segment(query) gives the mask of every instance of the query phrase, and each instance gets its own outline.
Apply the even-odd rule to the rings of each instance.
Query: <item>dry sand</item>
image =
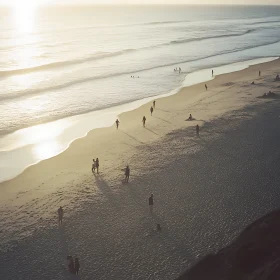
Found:
[[[277,206],[280,201],[278,193],[271,181],[277,177],[277,170],[272,169],[279,163],[279,100],[256,98],[270,90],[280,93],[280,83],[272,81],[280,69],[280,61],[276,60],[233,73],[222,75],[207,83],[208,91],[200,84],[185,88],[175,95],[157,100],[154,115],[150,117],[149,110],[151,104],[147,104],[133,111],[120,115],[120,127],[118,131],[113,127],[93,130],[84,138],[77,140],[64,153],[33,166],[14,179],[1,184],[0,225],[1,250],[0,279],[70,279],[65,269],[66,255],[79,255],[81,263],[81,279],[174,279],[201,255],[226,245],[249,222]],[[65,209],[65,222],[62,228],[57,227],[57,209],[61,204]],[[130,184],[123,184],[123,169],[128,162],[131,168]],[[100,175],[91,174],[92,158],[100,158]],[[152,191],[155,197],[154,215],[150,217],[148,209],[148,197]],[[199,138],[195,136],[195,124],[201,125],[201,134]],[[158,222],[164,229],[159,233],[154,230]],[[141,119],[145,115],[147,119],[146,128],[142,127]],[[190,112],[196,120],[191,122],[186,121]],[[264,172],[269,165],[270,175]],[[262,76],[258,77],[258,70],[262,70]],[[250,85],[254,79],[256,85]]]

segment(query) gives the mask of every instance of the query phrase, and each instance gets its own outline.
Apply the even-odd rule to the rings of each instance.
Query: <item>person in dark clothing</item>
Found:
[[[98,175],[99,173],[99,160],[100,159],[96,158],[95,164],[97,172]]]
[[[206,84],[205,85],[206,92],[208,89],[208,88]]]
[[[214,70],[212,70],[212,78],[214,74]]]
[[[130,169],[128,165],[127,165],[125,169],[125,183],[128,183],[130,175]]]
[[[154,110],[152,106],[151,106],[150,111],[151,113],[151,117],[153,113],[153,109]]]
[[[96,164],[95,159],[93,159],[92,168],[92,173],[94,173],[96,168]]]
[[[259,71],[259,78],[261,75],[261,71]]]
[[[60,206],[58,210],[59,225],[63,224],[62,223],[63,217],[63,208]]]
[[[145,127],[146,119],[145,115],[144,117],[143,115],[142,124],[143,122],[143,127]]]
[[[78,275],[80,267],[79,260],[78,258],[75,258],[75,274]]]
[[[120,123],[118,119],[115,121],[116,125],[117,130],[119,126],[119,122]]]
[[[200,131],[199,125],[196,125],[196,133],[198,137],[199,135],[199,129]]]
[[[156,101],[154,99],[153,103],[153,107],[155,110]]]
[[[150,214],[153,214],[153,205],[154,203],[153,198],[153,194],[151,194],[149,198],[149,204]]]
[[[73,257],[72,256],[68,256],[67,259],[68,269],[70,273],[75,274],[76,274],[74,263]]]

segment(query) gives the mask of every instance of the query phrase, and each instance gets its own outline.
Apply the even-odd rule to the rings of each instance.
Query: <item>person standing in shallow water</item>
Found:
[[[118,119],[115,121],[116,125],[117,130],[119,126],[119,122],[120,123]]]
[[[199,135],[199,129],[200,129],[198,124],[197,126],[196,124],[196,133],[198,137]]]
[[[259,78],[261,75],[261,71],[259,71]]]
[[[151,113],[151,117],[153,113],[153,109],[154,110],[152,106],[151,106],[150,111]]]
[[[143,127],[145,127],[146,119],[145,115],[144,117],[143,115],[142,124],[143,122]]]
[[[155,110],[156,103],[155,99],[153,102],[153,107]]]
[[[153,194],[151,194],[149,198],[149,204],[150,214],[153,214],[153,205],[154,203],[153,198]]]
[[[95,162],[97,173],[98,175],[99,173],[99,160],[97,157]]]
[[[63,208],[60,206],[58,210],[59,225],[62,225],[63,215]]]
[[[214,75],[214,70],[212,70],[212,78]]]

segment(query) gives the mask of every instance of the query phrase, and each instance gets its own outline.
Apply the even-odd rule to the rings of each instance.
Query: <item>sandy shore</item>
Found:
[[[93,130],[84,138],[77,140],[62,154],[34,165],[13,180],[0,184],[1,191],[0,222],[1,254],[0,275],[4,273],[3,279],[37,279],[44,274],[44,279],[63,279],[69,277],[63,268],[67,254],[76,254],[81,258],[82,279],[137,279],[172,279],[180,274],[200,255],[219,248],[227,243],[250,221],[274,207],[279,200],[275,193],[266,196],[257,179],[264,162],[270,163],[280,155],[269,150],[276,147],[275,139],[266,139],[265,124],[256,121],[259,114],[266,116],[265,109],[269,109],[274,121],[268,129],[271,137],[276,131],[279,137],[279,100],[264,100],[257,97],[270,90],[280,93],[280,84],[272,81],[280,69],[280,60],[256,65],[242,71],[219,76],[207,83],[208,91],[200,84],[185,88],[175,95],[157,100],[154,115],[150,117],[149,110],[151,104],[147,104],[133,111],[120,115],[120,127],[118,131],[113,127]],[[56,223],[56,211],[61,204],[65,210],[65,226],[59,230]],[[155,213],[153,217],[148,216],[147,198],[152,191],[155,196]],[[100,160],[100,175],[91,175],[91,160],[97,156]],[[122,169],[128,163],[131,168],[131,182],[124,186]],[[153,231],[156,223],[162,224],[164,229],[160,235]],[[195,137],[195,124],[201,125],[201,138]],[[142,127],[141,121],[144,114],[147,118],[146,128]],[[186,122],[190,112],[197,121]],[[262,76],[258,77],[258,70],[262,70]],[[253,180],[258,191],[253,190]],[[264,204],[258,208],[260,201]]]

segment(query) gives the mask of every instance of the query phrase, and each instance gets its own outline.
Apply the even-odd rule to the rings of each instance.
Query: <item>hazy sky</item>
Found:
[[[93,4],[242,4],[246,3],[246,5],[250,5],[250,4],[254,5],[261,4],[267,5],[269,4],[280,5],[280,0],[0,0],[0,4],[11,4],[15,5],[16,3],[20,3],[21,7],[25,3],[34,3],[39,4],[37,3],[43,2],[53,4],[57,3],[70,4],[80,4],[84,3]]]

